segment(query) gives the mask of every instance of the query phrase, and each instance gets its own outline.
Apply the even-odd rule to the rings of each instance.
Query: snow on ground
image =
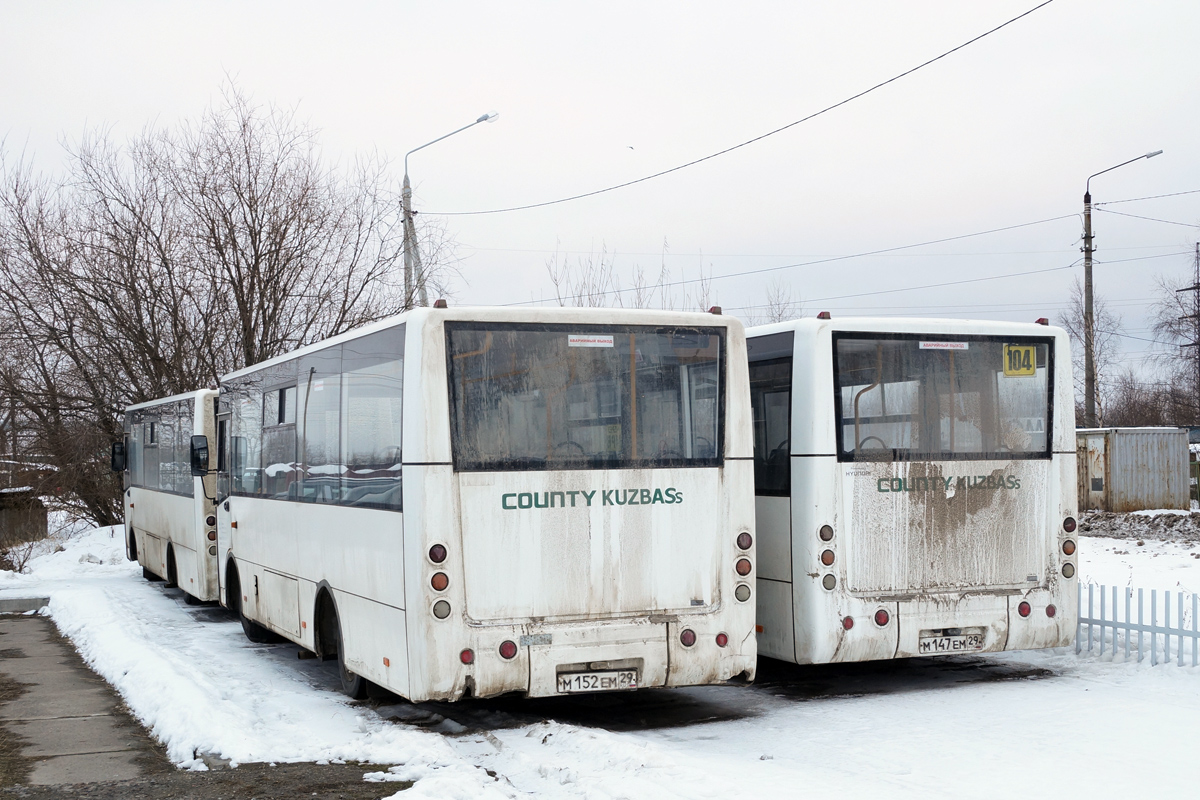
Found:
[[[511,698],[451,704],[362,706],[341,698],[328,665],[296,659],[294,645],[251,645],[224,611],[184,606],[178,593],[142,579],[138,566],[125,561],[119,528],[78,533],[32,562],[29,576],[0,572],[0,596],[50,595],[49,614],[95,669],[112,683],[180,765],[203,768],[202,756],[239,762],[343,759],[385,765],[365,770],[368,779],[418,780],[402,797],[694,798],[744,796],[983,798],[1029,794],[1077,797],[1141,795],[1148,777],[1170,793],[1194,784],[1192,743],[1200,713],[1200,668],[1127,663],[1119,656],[1076,656],[1073,650],[918,659],[843,666],[801,667],[762,659],[756,684],[543,700]],[[1087,582],[1200,592],[1200,520],[1168,525],[1159,516],[1088,519],[1080,538],[1080,576]]]

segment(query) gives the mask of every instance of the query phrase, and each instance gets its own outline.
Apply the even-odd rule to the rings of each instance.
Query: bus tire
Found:
[[[168,546],[166,560],[166,588],[174,588],[178,586],[177,576],[177,572],[173,547]]]
[[[340,624],[335,613],[335,624],[337,628],[337,655],[338,671],[343,692],[352,699],[359,700],[366,698],[370,684],[366,679],[350,670],[345,663],[343,639]]]
[[[227,598],[229,610],[237,616],[247,639],[253,643],[260,644],[278,643],[283,639],[268,629],[247,618],[242,611],[242,599],[239,575],[235,563],[231,560],[227,568]]]
[[[127,543],[127,556],[129,561],[138,562],[138,557],[136,539],[135,533],[131,530],[130,530]]]

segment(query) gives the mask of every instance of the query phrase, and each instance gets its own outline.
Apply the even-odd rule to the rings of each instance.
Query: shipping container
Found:
[[[1113,512],[1127,512],[1150,509],[1188,509],[1190,505],[1188,429],[1163,427],[1077,429],[1077,459],[1079,474],[1079,502],[1081,509],[1095,509]]]

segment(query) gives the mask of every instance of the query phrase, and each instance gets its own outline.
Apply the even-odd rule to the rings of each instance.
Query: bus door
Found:
[[[217,553],[220,594],[226,605],[229,601],[223,597],[226,585],[225,575],[226,557],[232,546],[230,503],[231,487],[231,430],[230,413],[217,414],[217,431],[216,435],[217,465]]]

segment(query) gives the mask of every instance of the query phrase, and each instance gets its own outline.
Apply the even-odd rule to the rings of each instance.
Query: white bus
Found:
[[[753,468],[743,327],[733,319],[712,314],[584,309],[419,309],[229,375],[222,380],[217,451],[219,548],[225,603],[246,619],[250,635],[280,635],[326,659],[338,659],[344,691],[358,698],[371,682],[414,701],[519,693],[531,696],[711,683],[755,674]]]
[[[124,511],[128,558],[141,564],[146,579],[163,579],[182,590],[188,603],[218,600],[219,592],[217,568],[215,478],[199,465],[193,470],[193,458],[202,458],[207,463],[206,443],[214,438],[217,391],[203,390],[130,406],[124,416],[125,441],[114,447],[113,469],[124,472]]]
[[[1071,363],[1065,331],[1037,324],[925,319],[830,319],[822,317],[752,328],[747,334],[754,426],[758,562],[757,605],[759,653],[797,663],[830,663],[954,653],[1056,647],[1071,643],[1076,626],[1076,468]]]

